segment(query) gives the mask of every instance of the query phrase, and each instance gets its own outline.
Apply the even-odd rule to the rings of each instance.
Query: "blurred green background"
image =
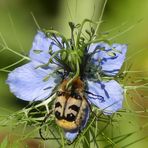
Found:
[[[86,18],[91,19],[95,21],[99,20],[104,0],[53,0],[12,0],[14,1],[6,0],[0,0],[0,31],[5,40],[7,44],[10,48],[19,52],[26,55],[31,47],[34,36],[37,30],[37,27],[31,14],[33,13],[35,17],[41,28],[48,28],[52,27],[65,35],[70,37],[70,30],[68,24],[69,21],[73,21],[75,23],[80,23]],[[104,13],[103,18],[103,22],[99,30],[99,33],[107,35],[105,36],[113,42],[129,44],[128,45],[127,61],[126,66],[132,65],[130,71],[139,71],[137,72],[129,73],[125,81],[125,85],[139,85],[147,83],[148,75],[148,1],[146,0],[141,1],[137,0],[108,0]],[[5,83],[8,73],[0,71],[0,111],[1,117],[19,109],[26,105],[26,102],[23,102],[10,93],[8,87]],[[126,133],[133,129],[138,129],[142,126],[146,124],[148,121],[146,112],[142,112],[140,115],[134,114],[123,114],[122,118],[121,123],[118,124],[120,128],[120,133]],[[128,101],[130,106],[134,109],[139,111],[140,110],[145,111],[148,107],[148,90],[144,88],[137,91],[137,96],[134,90],[128,97]],[[0,68],[7,66],[15,62],[21,58],[19,57],[9,51],[5,50],[0,52]],[[127,144],[147,136],[148,132],[148,128],[145,126],[144,130],[142,130],[133,136],[118,144],[116,147],[122,147]],[[147,148],[148,146],[148,139],[143,139],[145,140],[138,141],[132,145],[128,146],[131,148],[140,148],[138,147]],[[140,83],[134,83],[138,79]],[[0,39],[0,43],[3,43],[2,39]],[[125,108],[127,105],[125,102]],[[10,69],[14,69],[14,67]]]

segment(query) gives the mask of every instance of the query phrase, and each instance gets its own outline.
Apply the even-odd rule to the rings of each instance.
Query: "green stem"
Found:
[[[140,88],[147,89],[148,87],[148,86],[145,86],[146,84],[138,86],[124,86],[124,89],[127,90],[135,90]]]
[[[2,72],[10,73],[12,71],[1,69],[0,70]]]
[[[55,98],[56,94],[55,92],[52,96],[47,99],[48,99],[40,103],[41,103],[34,106],[34,108],[38,108],[38,107],[44,106],[47,107],[48,105],[51,102],[51,100]],[[33,109],[31,107],[30,108],[24,109],[18,113],[22,113],[22,112],[25,113],[26,117],[29,111]],[[46,108],[47,109],[47,108]],[[47,111],[48,111],[48,110]]]
[[[100,25],[102,22],[102,18],[104,13],[105,7],[107,3],[108,0],[105,0],[104,4],[103,5],[103,6],[100,17],[99,18],[99,22],[95,30],[94,36],[96,36],[99,29]]]
[[[97,23],[92,21],[93,20],[85,19],[82,23],[82,24],[79,31],[78,32],[76,43],[77,48],[78,50],[79,41],[82,31],[83,27],[86,22],[89,22],[95,24]]]
[[[6,47],[6,49],[19,56],[29,61],[30,61],[30,58],[19,53],[13,50],[8,47]]]
[[[92,44],[93,43],[104,42],[109,43],[109,41],[105,39],[97,39],[90,41],[85,44],[86,46]]]
[[[77,59],[76,64],[77,64],[76,67],[76,73],[73,78],[71,78],[68,82],[66,86],[66,88],[67,90],[69,86],[73,81],[75,79],[79,76],[80,70],[79,63]]]
[[[7,69],[12,67],[20,63],[26,59],[24,58],[21,59],[14,63],[3,68],[0,70],[7,70]]]

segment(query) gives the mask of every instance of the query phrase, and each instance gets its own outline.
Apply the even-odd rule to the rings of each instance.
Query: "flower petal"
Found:
[[[110,80],[112,81],[104,82],[98,82],[88,81],[88,90],[90,93],[88,95],[88,100],[102,110],[104,114],[110,114],[115,112],[122,108],[122,103],[124,98],[123,95],[123,88],[114,80]]]
[[[76,131],[72,132],[65,132],[65,138],[72,143],[76,138],[78,136],[79,132],[77,129]]]
[[[65,138],[72,143],[77,137],[78,136],[80,131],[84,128],[85,128],[85,127],[87,123],[89,118],[89,114],[90,112],[89,108],[86,108],[85,113],[86,113],[85,116],[84,121],[83,119],[82,124],[80,128],[81,129],[77,129],[73,131],[65,131]]]
[[[31,60],[37,61],[43,64],[46,64],[48,61],[50,57],[49,50],[50,46],[53,52],[55,52],[59,50],[60,49],[57,45],[54,40],[51,39],[46,37],[46,36],[43,32],[39,31],[38,32],[35,37],[33,42],[32,49],[31,47],[29,58],[30,56]],[[61,42],[61,38],[57,38],[59,42]]]
[[[36,62],[31,62],[29,63],[17,68],[10,73],[7,80],[7,83],[10,87],[11,92],[15,94],[16,96],[17,97],[23,100],[30,101],[36,101],[45,99],[51,95],[53,89],[60,80],[60,76],[59,78],[57,74],[55,77],[55,74],[54,74],[47,79],[45,80],[46,77],[53,72],[53,71],[55,67],[51,64],[49,65],[51,66],[45,69],[41,68],[35,68],[38,63]]]
[[[89,52],[93,52],[95,49],[96,51],[92,58],[93,62],[97,65],[101,67],[102,73],[104,73],[104,74],[109,76],[113,76],[117,74],[121,68],[121,66],[122,66],[125,59],[125,57],[127,49],[127,45],[125,44],[113,44],[110,46],[106,43],[98,43],[91,45],[89,49]]]

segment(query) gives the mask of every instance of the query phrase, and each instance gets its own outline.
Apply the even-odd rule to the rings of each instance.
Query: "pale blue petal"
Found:
[[[39,31],[38,32],[35,37],[32,45],[32,49],[31,47],[29,58],[30,56],[31,60],[41,62],[39,63],[45,64],[47,63],[50,57],[49,50],[50,46],[52,50],[54,52],[55,52],[59,50],[60,50],[60,49],[55,42],[56,41],[54,41],[51,39],[46,37],[46,36],[43,32]],[[59,42],[61,42],[61,38],[58,38]]]
[[[16,95],[16,97],[20,98],[20,99],[28,101],[34,101],[43,100],[47,98],[51,95],[52,91],[57,84],[59,83],[60,79],[57,74],[56,76],[55,74],[51,76],[45,82],[45,77],[52,73],[55,68],[51,63],[49,68],[48,66],[46,69],[40,68],[36,68],[37,62],[31,62],[29,63],[17,68],[11,72],[10,73],[8,76],[7,83],[10,87],[10,91]]]
[[[90,53],[94,51],[94,50],[96,51],[92,58],[93,62],[101,68],[101,72],[105,74],[105,75],[112,76],[116,75],[119,71],[121,69],[121,65],[122,66],[125,59],[125,57],[127,49],[127,45],[125,44],[112,44],[111,46],[106,43],[95,43],[97,44],[92,44],[89,49],[89,51]]]
[[[77,129],[75,132],[65,132],[65,137],[68,141],[73,142],[76,138],[78,136],[79,132]]]
[[[86,115],[83,121],[82,120],[82,124],[80,128],[73,131],[65,131],[65,137],[68,141],[72,142],[76,139],[79,134],[80,131],[83,130],[83,127],[84,129],[87,123],[89,118],[89,115],[90,111],[88,107],[85,111],[86,111]]]
[[[88,81],[88,91],[91,93],[88,93],[88,98],[89,102],[90,102],[102,110],[104,114],[110,114],[115,112],[122,108],[122,103],[124,98],[123,93],[123,88],[120,86],[121,85],[114,80],[110,80],[112,81],[104,82],[98,82]]]

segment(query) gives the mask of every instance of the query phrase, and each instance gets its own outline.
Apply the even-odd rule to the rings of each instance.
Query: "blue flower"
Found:
[[[9,84],[11,92],[15,94],[16,96],[17,97],[23,100],[30,101],[35,101],[47,99],[51,94],[55,86],[60,82],[61,78],[61,77],[53,72],[56,70],[57,66],[56,64],[51,64],[47,67],[37,67],[39,66],[47,63],[50,57],[49,50],[49,46],[52,46],[52,49],[54,52],[60,49],[58,47],[51,39],[47,38],[43,32],[38,32],[34,39],[32,48],[31,49],[29,57],[30,57],[31,61],[23,66],[19,67],[14,70],[8,75],[7,84]]]
[[[88,89],[91,94],[88,94],[88,100],[103,111],[103,113],[107,115],[115,112],[122,108],[123,96],[123,90],[121,86],[114,80],[110,80],[112,81],[104,82],[98,82],[88,81]],[[95,94],[99,94],[99,96],[97,95],[93,95]]]
[[[30,58],[30,62],[22,66],[17,68],[10,73],[7,80],[7,83],[10,87],[11,92],[15,94],[19,98],[28,101],[35,101],[44,100],[48,98],[52,94],[54,89],[61,81],[61,76],[55,72],[58,70],[58,65],[56,60],[45,67],[39,65],[47,64],[51,56],[49,52],[52,51],[52,53],[60,50],[60,46],[58,44],[63,45],[61,37],[56,37],[57,41],[47,37],[44,33],[39,31],[35,37],[29,56]],[[101,110],[104,114],[108,115],[113,113],[117,111],[122,108],[123,96],[123,89],[117,81],[113,80],[104,80],[103,78],[99,80],[95,80],[85,77],[85,81],[87,85],[87,93],[85,94],[90,104],[93,104]],[[113,77],[117,75],[122,66],[124,61],[127,48],[127,45],[121,44],[116,44],[110,45],[106,43],[100,42],[102,43],[96,43],[90,45],[86,54],[91,55],[90,61],[87,61],[89,66],[90,64],[92,69],[94,64],[95,68],[96,66],[98,71],[94,71],[93,75],[94,74],[99,71],[99,74],[105,76]],[[76,130],[74,131],[65,131],[65,137],[72,142],[76,138],[80,131]],[[82,130],[86,125],[89,118],[89,111],[88,109],[84,120],[80,129]],[[85,76],[89,76],[89,72],[88,74]]]
[[[119,83],[114,80],[108,81],[98,80],[100,81],[92,81],[88,80],[88,91],[92,93],[88,94],[88,98],[89,102],[101,109],[104,114],[111,114],[117,111],[122,108],[123,96],[123,89],[120,85]],[[92,54],[92,58],[91,59],[93,64],[97,66],[100,73],[105,75],[108,76],[114,76],[118,73],[122,66],[125,58],[125,56],[127,49],[127,45],[123,44],[114,44],[110,46],[109,44],[105,43],[96,43],[89,46],[89,53]]]
[[[42,64],[46,64],[51,56],[50,56],[49,52],[49,48],[50,48],[54,51],[52,52],[55,52],[59,50],[59,48],[54,40],[50,39],[51,38],[47,38],[47,37],[43,32],[39,31],[38,32],[34,39],[31,50],[30,51],[29,57],[30,57],[32,61],[37,61],[41,64],[42,62]],[[57,39],[61,41],[61,38],[59,38]]]
[[[100,67],[102,73],[109,76],[114,76],[118,73],[121,68],[121,66],[122,66],[125,59],[125,57],[127,49],[127,45],[125,44],[112,44],[111,46],[106,43],[95,43],[97,44],[92,44],[89,49],[89,53],[94,52],[94,54],[92,58],[93,61],[96,66],[97,64],[99,68]]]

